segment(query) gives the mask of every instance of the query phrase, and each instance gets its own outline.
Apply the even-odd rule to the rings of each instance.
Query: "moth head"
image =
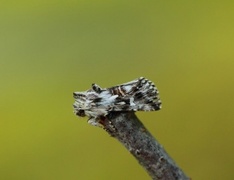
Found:
[[[86,102],[85,104],[87,98],[85,93],[83,92],[75,92],[74,91],[73,96],[75,99],[75,103],[73,105],[74,109],[74,113],[78,116],[83,117],[85,116],[85,112],[86,106],[85,108],[86,104],[85,106]]]
[[[88,116],[88,117],[92,116],[92,112],[89,110],[93,108],[98,99],[98,95],[100,95],[92,89],[82,92],[75,92],[74,91],[73,96],[75,100],[75,103],[73,105],[74,109],[74,113],[78,116],[83,117]]]

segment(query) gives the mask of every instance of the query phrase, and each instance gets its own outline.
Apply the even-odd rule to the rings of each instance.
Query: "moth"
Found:
[[[91,89],[81,92],[74,92],[73,95],[75,99],[75,103],[73,105],[74,109],[74,113],[78,116],[83,117],[88,116],[89,118],[88,122],[93,125],[98,125],[101,118],[105,117],[112,112],[129,111],[155,111],[161,109],[161,101],[159,97],[159,92],[155,86],[153,82],[143,77],[139,78],[129,82],[108,88],[102,88],[96,84],[92,84]]]

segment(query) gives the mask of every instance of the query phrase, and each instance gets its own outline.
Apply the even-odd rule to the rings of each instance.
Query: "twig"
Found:
[[[189,179],[183,172],[175,163],[165,151],[163,148],[144,126],[136,116],[134,112],[113,112],[103,120],[102,124],[103,124],[105,130],[112,136],[119,140],[127,149],[138,161],[145,169],[151,177],[155,180],[187,180]]]

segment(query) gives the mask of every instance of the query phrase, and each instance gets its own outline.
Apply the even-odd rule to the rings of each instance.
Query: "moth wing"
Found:
[[[161,107],[161,101],[159,97],[159,92],[155,86],[154,83],[142,77],[127,83],[126,83],[106,89],[113,95],[118,95],[118,96],[115,100],[113,106],[112,104],[113,111],[152,111],[159,110]]]

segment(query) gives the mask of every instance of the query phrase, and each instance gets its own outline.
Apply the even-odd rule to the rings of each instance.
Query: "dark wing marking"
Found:
[[[142,77],[137,79],[130,82],[112,87],[106,89],[113,95],[118,95],[118,98],[116,98],[116,101],[113,106],[113,111],[119,111],[124,110],[129,111],[127,110],[142,111],[150,111],[159,110],[161,107],[161,101],[159,97],[159,93],[157,89],[153,83],[147,79],[146,79]]]

